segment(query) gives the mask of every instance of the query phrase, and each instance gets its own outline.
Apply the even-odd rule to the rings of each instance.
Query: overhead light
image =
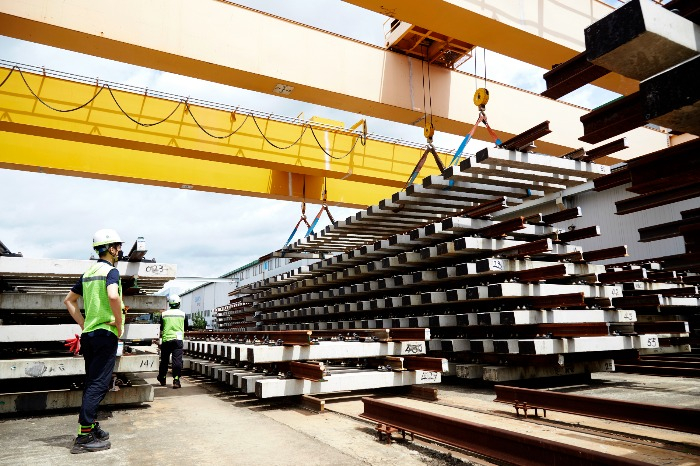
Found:
[[[282,84],[278,84],[274,87],[273,92],[284,95],[288,95],[295,89],[293,88],[295,87]]]
[[[182,184],[184,185],[181,185],[181,189],[186,189],[191,190],[193,189],[193,185],[186,184]]]

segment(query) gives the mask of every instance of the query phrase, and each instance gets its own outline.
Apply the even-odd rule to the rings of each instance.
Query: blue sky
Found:
[[[115,228],[130,246],[138,236],[144,237],[149,251],[146,257],[178,265],[178,276],[216,277],[282,247],[300,216],[300,204],[290,202],[25,172],[0,169],[0,197],[3,201],[3,214],[0,218],[0,240],[11,250],[32,258],[87,259],[91,254],[91,236],[99,228]],[[0,36],[0,59],[72,73],[215,102],[222,102],[285,116],[318,116],[339,120],[349,126],[364,116],[243,90],[182,76],[139,67]],[[303,2],[275,0],[253,0],[240,3],[306,24],[377,45],[383,45],[383,25],[385,17],[336,0],[307,0]],[[488,78],[537,92],[545,89],[542,70],[487,51]],[[369,132],[416,142],[425,143],[421,128],[368,118]],[[587,86],[566,97],[568,101],[591,109],[613,98],[613,94]],[[438,132],[434,139],[436,147],[456,149],[464,135],[450,135]],[[341,220],[352,214],[355,210],[331,207],[334,217]],[[169,286],[188,290],[197,283],[179,281]],[[319,209],[319,205],[307,205],[307,215],[313,217]],[[464,71],[474,72],[474,65],[467,61]],[[472,150],[486,144],[475,141],[469,145]],[[328,223],[324,215],[317,231]],[[483,62],[483,53],[478,51],[479,61]],[[484,72],[477,66],[477,75]]]

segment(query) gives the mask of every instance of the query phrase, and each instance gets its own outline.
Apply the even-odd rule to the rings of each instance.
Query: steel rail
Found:
[[[523,466],[549,464],[560,464],[569,466],[598,465],[639,465],[648,464],[639,461],[518,433],[474,423],[421,410],[411,409],[384,401],[363,397],[364,411],[360,417],[416,434],[423,437],[470,451],[505,462]]]
[[[324,381],[324,377],[326,373],[326,369],[323,363],[310,363],[295,361],[291,361],[289,364],[289,370],[294,378],[315,381]]]
[[[497,398],[493,401],[535,408],[582,415],[631,423],[657,427],[691,433],[700,434],[700,409],[684,408],[632,402],[546,391],[496,385],[494,387]]]
[[[652,375],[681,377],[696,378],[700,378],[700,369],[684,367],[667,367],[653,366],[625,364],[615,364],[615,372],[626,373],[632,373]],[[696,422],[700,418],[696,417]]]
[[[286,331],[199,331],[187,332],[186,335],[189,339],[203,340],[208,339],[221,339],[238,340],[257,339],[261,341],[267,338],[270,342],[274,343],[281,339],[283,345],[307,345],[311,344],[310,338],[311,330],[290,330]]]
[[[437,372],[442,372],[447,366],[447,362],[445,358],[441,358],[421,356],[403,356],[403,365],[406,370],[421,370]]]

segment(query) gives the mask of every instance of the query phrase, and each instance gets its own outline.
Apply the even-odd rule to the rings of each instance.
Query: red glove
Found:
[[[75,338],[69,339],[65,341],[67,342],[63,345],[68,348],[70,352],[75,353],[73,354],[78,355],[80,350],[80,336],[79,334],[75,334]]]

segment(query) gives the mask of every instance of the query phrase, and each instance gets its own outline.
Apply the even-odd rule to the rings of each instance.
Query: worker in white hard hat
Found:
[[[169,296],[169,309],[163,312],[161,316],[161,346],[159,372],[157,379],[161,386],[165,386],[169,360],[172,355],[172,361],[173,389],[181,388],[181,383],[180,379],[182,368],[183,342],[184,332],[188,330],[188,325],[186,315],[180,308],[181,301],[180,297],[176,295]]]
[[[70,453],[79,453],[104,450],[111,448],[108,432],[102,430],[95,418],[98,406],[108,392],[116,359],[118,340],[123,330],[123,310],[122,291],[120,275],[116,267],[123,241],[115,230],[101,229],[94,234],[92,245],[99,257],[78,280],[64,300],[69,313],[82,330],[81,338],[75,343],[85,359],[85,382],[79,418],[78,434]],[[85,318],[81,314],[77,300],[82,296],[84,305]]]

